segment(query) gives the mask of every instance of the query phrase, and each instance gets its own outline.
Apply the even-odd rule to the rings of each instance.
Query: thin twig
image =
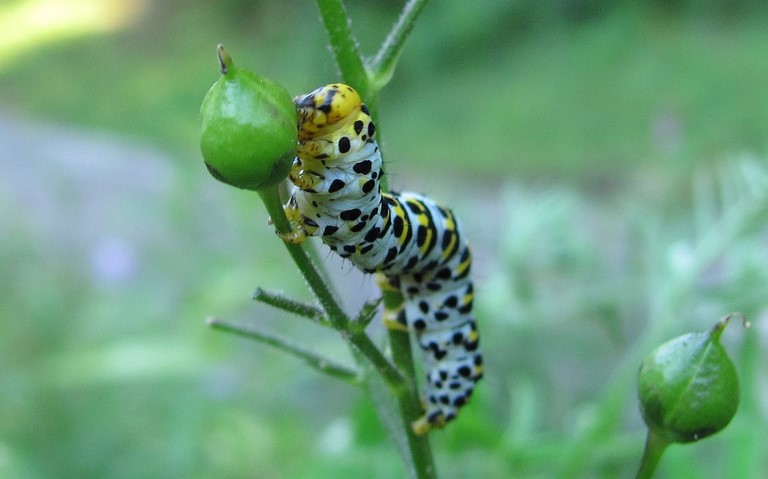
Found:
[[[274,307],[309,319],[323,326],[331,326],[330,323],[323,310],[314,305],[296,300],[281,293],[269,291],[257,286],[252,296],[253,300],[259,301]]]
[[[378,298],[378,299],[366,302],[362,307],[358,313],[352,320],[350,326],[350,330],[357,331],[364,331],[370,323],[377,315],[379,306],[382,302],[383,298]]]
[[[398,59],[411,32],[419,15],[429,0],[409,0],[378,51],[369,65],[369,75],[372,79],[374,84],[373,88],[379,90],[388,83],[392,76]]]
[[[246,328],[211,317],[206,322],[212,328],[228,332],[264,343],[298,357],[314,368],[328,375],[356,384],[360,384],[361,380],[360,374],[355,370],[347,366],[338,363],[288,339],[270,332],[251,327]]]

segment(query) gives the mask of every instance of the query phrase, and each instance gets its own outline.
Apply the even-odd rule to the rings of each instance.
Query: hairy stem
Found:
[[[353,332],[354,328],[350,319],[344,312],[329,288],[327,280],[322,276],[309,257],[305,249],[300,245],[283,242],[292,258],[304,277],[312,291],[327,313],[331,326],[341,332],[373,365],[391,387],[397,389],[403,384],[404,380],[398,371],[373,344],[364,332]],[[259,193],[278,232],[289,232],[291,228],[283,210],[277,187],[264,190],[260,190]]]
[[[346,82],[356,89],[365,100],[370,103],[370,83],[359,46],[351,30],[351,22],[348,16],[342,0],[316,0],[316,4],[331,44],[333,54],[342,76]]]
[[[351,323],[349,328],[350,332],[363,332],[370,323],[378,314],[378,307],[381,303],[381,300],[377,300],[373,301],[367,301],[362,307]]]
[[[429,0],[409,0],[404,7],[402,12],[371,62],[369,69],[369,75],[372,79],[374,89],[379,90],[388,83],[392,76],[399,57],[420,13]]]
[[[290,340],[276,334],[251,327],[247,328],[224,322],[216,318],[209,318],[207,321],[210,326],[216,329],[228,332],[264,343],[298,357],[314,368],[328,375],[353,383],[360,383],[360,374],[355,370],[340,364]]]
[[[419,436],[414,434],[411,424],[423,414],[423,407],[415,383],[416,373],[409,334],[400,331],[390,330],[388,334],[393,359],[396,366],[406,378],[410,378],[408,385],[397,397],[398,405],[414,467],[422,475],[418,477],[433,478],[437,477],[428,434]],[[383,301],[385,309],[394,311],[400,308],[404,300],[402,294],[398,291],[384,288],[383,293]]]
[[[257,287],[252,296],[253,300],[259,301],[274,307],[293,314],[307,318],[323,326],[330,326],[330,322],[325,315],[325,312],[316,306],[299,301],[280,293],[268,291]]]
[[[290,255],[306,280],[309,287],[328,315],[329,322],[336,330],[345,330],[350,320],[339,305],[328,285],[329,283],[315,266],[305,249],[300,245],[283,242]],[[283,210],[277,186],[258,191],[278,232],[287,233],[292,230]]]
[[[397,400],[414,467],[420,478],[437,478],[437,473],[434,463],[429,436],[428,434],[416,435],[410,425],[423,414],[423,407],[419,396],[413,383],[408,388],[398,395]],[[406,377],[414,379],[416,375],[410,345],[409,334],[397,331],[389,331],[389,338],[393,356],[397,367],[401,370]]]
[[[348,335],[349,340],[354,346],[359,351],[369,360],[391,389],[397,392],[403,389],[405,384],[405,380],[401,374],[387,359],[364,332],[356,332]]]

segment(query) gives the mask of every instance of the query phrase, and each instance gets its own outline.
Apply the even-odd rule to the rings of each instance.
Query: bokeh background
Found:
[[[768,477],[765,356],[768,285],[768,182],[768,10],[762,2],[728,0],[647,2],[575,0],[460,2],[435,0],[427,6],[380,101],[379,125],[391,188],[423,191],[455,208],[474,243],[477,307],[488,363],[487,379],[456,425],[433,435],[438,468],[443,477],[632,477],[645,439],[632,384],[639,360],[655,344],[688,331],[704,330],[729,311],[743,311],[754,325],[749,332],[732,324],[725,339],[743,379],[742,405],[736,418],[726,431],[697,445],[670,449],[658,477]],[[254,194],[231,189],[207,176],[197,147],[199,104],[218,74],[214,46],[222,41],[238,63],[275,79],[295,95],[339,79],[312,1],[3,0],[0,4],[0,478],[104,477],[117,478],[252,478],[403,477],[405,470],[363,393],[319,375],[281,352],[207,328],[206,316],[274,328],[341,360],[350,360],[345,345],[332,334],[250,301],[252,288],[262,286],[311,300]],[[402,7],[401,1],[348,1],[354,29],[364,51],[373,54]],[[373,282],[321,250],[350,310],[376,294]]]

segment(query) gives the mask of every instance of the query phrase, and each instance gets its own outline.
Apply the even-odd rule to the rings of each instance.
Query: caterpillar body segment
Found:
[[[299,144],[289,177],[294,186],[285,210],[295,229],[286,240],[300,240],[307,236],[317,236],[335,252],[366,273],[377,273],[380,286],[400,291],[406,301],[398,311],[384,311],[384,319],[386,327],[414,332],[424,353],[426,413],[411,425],[416,433],[422,434],[450,422],[469,398],[484,373],[476,322],[472,315],[473,289],[471,278],[471,255],[459,223],[450,210],[417,193],[381,193],[380,181],[383,174],[381,153],[375,140],[375,126],[364,103],[352,87],[336,83],[295,98],[298,115]]]

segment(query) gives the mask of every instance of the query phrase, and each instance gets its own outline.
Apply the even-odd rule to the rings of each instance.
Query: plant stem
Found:
[[[268,291],[257,287],[252,296],[253,300],[259,301],[274,307],[293,314],[307,318],[318,324],[325,326],[331,326],[328,320],[325,316],[325,312],[316,306],[299,301],[280,293]]]
[[[399,394],[397,398],[410,453],[413,461],[414,468],[417,472],[419,478],[438,478],[432,454],[431,446],[428,434],[416,435],[410,425],[423,414],[423,407],[419,395],[412,385]],[[397,367],[402,371],[405,377],[412,378],[416,376],[410,344],[409,334],[398,331],[389,331],[389,337],[392,354]]]
[[[405,380],[399,371],[392,365],[364,332],[355,332],[347,335],[350,342],[369,360],[391,389],[397,393],[404,388]]]
[[[342,0],[315,0],[329,39],[336,63],[345,82],[353,86],[368,103],[372,102],[370,84],[361,53],[357,42],[351,30],[351,22],[348,16]]]
[[[333,328],[341,332],[373,365],[382,376],[391,388],[398,389],[405,381],[398,371],[375,346],[363,331],[353,332],[352,322],[348,316],[344,313],[328,287],[328,282],[322,276],[309,257],[305,249],[301,245],[284,242],[286,248],[307,282],[310,288],[324,309],[328,314],[328,318]],[[277,187],[258,191],[278,232],[288,232],[292,229],[285,215]]]
[[[649,428],[646,440],[644,451],[639,468],[637,473],[635,479],[652,479],[659,461],[663,453],[669,445],[671,443],[657,434]]]
[[[306,280],[308,285],[328,315],[329,322],[336,330],[345,330],[350,320],[341,308],[328,287],[328,282],[314,265],[306,251],[301,245],[283,242],[292,258]],[[291,231],[291,227],[284,213],[277,186],[258,191],[258,192],[278,232],[287,233]]]
[[[397,399],[404,430],[408,441],[409,452],[412,459],[414,468],[420,478],[436,478],[437,474],[434,464],[431,447],[428,435],[416,436],[410,424],[424,413],[421,401],[414,383],[410,380],[407,388],[397,395]],[[410,335],[401,331],[389,330],[388,335],[393,359],[396,366],[406,378],[415,378],[416,374],[410,340]],[[398,309],[403,303],[403,298],[399,291],[383,289],[383,301],[385,309],[394,310]]]
[[[429,0],[409,0],[378,51],[369,65],[369,76],[372,80],[373,84],[373,89],[379,90],[388,83],[392,76],[398,59],[419,15]]]
[[[351,332],[364,332],[369,323],[378,315],[378,307],[381,303],[381,300],[375,300],[373,301],[368,301],[363,305],[358,313],[352,321],[349,330]]]
[[[314,368],[324,373],[351,383],[360,383],[360,374],[353,369],[337,363],[330,359],[316,353],[303,346],[298,345],[286,338],[272,333],[250,327],[251,328],[245,328],[218,320],[217,318],[208,318],[207,323],[213,328],[229,332],[270,345],[298,357]]]

